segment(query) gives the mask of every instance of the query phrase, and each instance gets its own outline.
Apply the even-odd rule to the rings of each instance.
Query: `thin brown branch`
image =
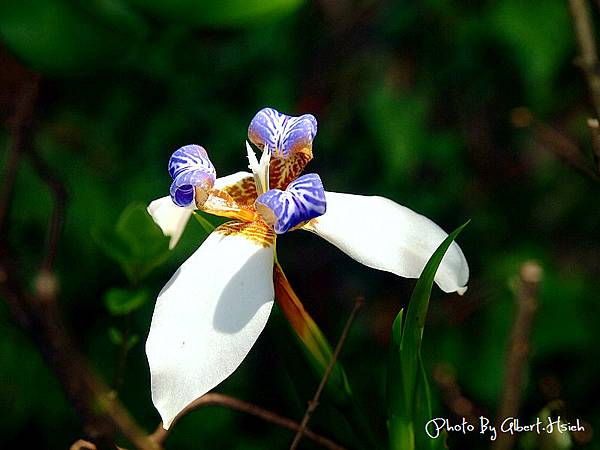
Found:
[[[143,450],[156,450],[161,448],[145,434],[104,383],[100,380],[84,357],[76,348],[64,322],[57,301],[56,279],[52,270],[65,213],[66,195],[62,184],[31,146],[31,125],[35,100],[38,88],[38,77],[34,76],[26,85],[11,120],[11,135],[8,165],[0,198],[0,223],[2,240],[6,238],[7,218],[13,194],[18,161],[24,153],[28,153],[37,172],[53,193],[54,205],[50,223],[47,255],[35,280],[35,290],[32,294],[23,287],[26,283],[20,280],[17,258],[11,253],[7,242],[0,244],[0,295],[7,303],[16,321],[32,338],[50,368],[58,378],[68,399],[82,418],[88,438],[100,449],[114,449],[116,433],[120,432],[137,448]]]
[[[57,251],[58,244],[65,218],[67,199],[67,191],[63,183],[53,170],[39,154],[35,148],[29,146],[27,153],[38,176],[47,186],[52,194],[53,202],[53,207],[49,223],[48,239],[46,249],[46,255],[41,266],[42,272],[52,272]]]
[[[146,436],[119,401],[115,399],[108,388],[97,376],[83,356],[76,349],[67,331],[52,291],[34,295],[25,291],[19,282],[15,265],[3,246],[0,256],[0,273],[4,274],[0,282],[0,293],[17,317],[18,322],[29,333],[51,369],[59,380],[69,400],[83,419],[88,437],[101,448],[114,448],[114,438],[117,431],[121,432],[137,449],[154,450],[160,448]]]
[[[595,41],[593,27],[587,0],[569,0],[569,6],[572,18],[573,26],[579,51],[579,55],[577,59],[577,63],[585,75],[595,112],[596,119],[600,117],[600,77],[596,43]]]
[[[592,138],[592,146],[594,153],[594,157],[596,165],[596,171],[600,174],[600,123],[598,119],[588,119],[588,126],[590,130]]]
[[[305,431],[308,423],[312,415],[318,406],[320,397],[326,385],[330,375],[342,349],[351,326],[359,310],[362,306],[364,302],[364,298],[360,297],[355,300],[354,306],[344,328],[336,347],[331,359],[323,375],[320,383],[313,398],[309,403],[293,441],[290,447],[290,450],[295,450],[300,442]]]
[[[530,261],[523,264],[520,269],[520,274],[515,293],[516,310],[510,339],[510,343],[505,363],[505,371],[503,389],[496,421],[500,422],[507,417],[518,417],[521,393],[523,388],[525,368],[530,347],[529,340],[534,318],[538,307],[538,290],[543,274],[542,268],[535,262]],[[513,447],[516,436],[509,433],[500,433],[492,448],[496,450],[508,450]]]
[[[583,155],[579,147],[563,134],[554,128],[540,121],[536,121],[534,127],[534,134],[537,140],[544,148],[549,150],[561,160],[565,162],[596,183],[600,183],[600,178],[590,166],[589,162]]]
[[[468,398],[464,394],[456,379],[453,366],[443,363],[438,363],[434,369],[433,374],[433,379],[439,388],[444,402],[448,408],[455,416],[460,418],[464,417],[468,423],[477,424],[482,411]]]
[[[13,113],[9,120],[10,136],[10,141],[7,159],[3,176],[2,190],[0,192],[0,236],[5,236],[7,218],[10,207],[17,170],[19,161],[24,149],[29,145],[30,135],[28,131],[31,126],[35,102],[36,101],[39,88],[39,75],[33,74],[24,84],[21,94],[16,101]]]
[[[253,404],[223,394],[215,393],[208,393],[193,402],[178,415],[177,420],[192,411],[201,407],[212,405],[221,406],[249,414],[276,425],[291,430],[296,431],[301,427],[298,423],[286,417],[282,416]],[[332,450],[344,450],[346,449],[333,441],[310,430],[306,429],[304,433],[306,437],[325,448]],[[162,422],[150,436],[156,443],[163,444],[171,431],[163,429]]]

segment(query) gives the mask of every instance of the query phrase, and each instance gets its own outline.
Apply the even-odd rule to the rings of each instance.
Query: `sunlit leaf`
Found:
[[[76,73],[88,71],[98,67],[114,64],[115,58],[125,54],[135,40],[131,26],[127,29],[114,23],[109,23],[102,17],[95,16],[91,10],[84,10],[71,2],[63,0],[3,0],[0,4],[0,33],[3,42],[25,61],[38,70],[51,73]]]
[[[292,12],[302,4],[304,0],[222,0],[217,2],[190,0],[173,0],[169,1],[157,0],[128,0],[137,7],[155,15],[172,20],[198,25],[211,26],[253,26],[259,21],[263,22],[280,18]]]
[[[429,388],[421,357],[421,344],[430,297],[436,272],[447,250],[456,237],[468,222],[451,233],[437,249],[429,260],[416,284],[410,299],[406,313],[402,309],[398,314],[393,324],[392,333],[392,353],[388,383],[388,429],[391,448],[395,450],[409,450],[417,448],[439,448],[441,440],[428,439],[421,431],[431,416],[431,409]]]
[[[105,305],[110,313],[117,316],[129,314],[139,308],[149,300],[150,296],[146,290],[131,290],[116,288],[114,288],[109,290],[105,296]]]
[[[169,255],[169,238],[165,236],[147,212],[145,205],[138,203],[133,203],[126,208],[118,219],[115,229],[110,231],[100,230],[95,230],[94,235],[99,244],[108,256],[119,263],[131,282],[135,285],[146,276],[157,266],[163,262]]]

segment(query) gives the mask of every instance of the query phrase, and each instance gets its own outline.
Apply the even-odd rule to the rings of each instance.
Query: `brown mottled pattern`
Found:
[[[232,185],[225,186],[222,190],[230,195],[235,201],[237,203],[241,205],[252,206],[257,197],[257,193],[253,176],[249,176]]]
[[[215,232],[221,233],[226,236],[238,235],[250,240],[260,245],[265,248],[272,246],[275,241],[275,234],[272,229],[260,221],[252,222],[245,222],[231,221],[223,224],[216,228]]]
[[[269,184],[271,189],[277,188],[283,190],[288,186],[288,184],[300,176],[306,165],[312,158],[312,151],[306,147],[303,151],[298,151],[289,155],[288,158],[272,157],[270,164]]]
[[[253,221],[256,215],[254,208],[243,204],[239,205],[227,192],[215,189],[208,190],[208,195],[205,201],[202,205],[197,205],[198,209],[213,215],[241,220],[244,221]]]

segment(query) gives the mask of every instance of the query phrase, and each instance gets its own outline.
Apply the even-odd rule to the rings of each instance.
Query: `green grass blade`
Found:
[[[407,311],[399,311],[393,325],[392,353],[388,378],[388,428],[391,447],[394,450],[411,450],[415,448],[415,437],[420,448],[439,448],[440,443],[429,440],[423,444],[422,427],[431,416],[431,407],[429,386],[421,358],[421,344],[430,297],[436,272],[447,250],[458,235],[468,223],[468,221],[451,233],[436,250],[429,260],[417,282],[410,299]]]

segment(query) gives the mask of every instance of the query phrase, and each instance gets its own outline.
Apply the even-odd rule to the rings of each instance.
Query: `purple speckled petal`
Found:
[[[196,145],[187,145],[176,150],[170,158],[168,167],[169,173],[174,180],[170,188],[170,192],[173,202],[179,206],[184,207],[190,206],[194,202],[195,194],[195,187],[200,187],[206,190],[211,188],[214,184],[216,177],[216,171],[208,156],[206,151],[203,147]]]
[[[257,210],[268,223],[272,225],[276,234],[282,234],[301,223],[322,215],[326,212],[326,203],[324,189],[320,177],[316,174],[306,174],[291,182],[285,191],[277,189],[272,189],[258,197],[256,201]]]
[[[312,143],[317,131],[317,122],[314,116],[310,114],[306,114],[298,117],[290,116],[280,113],[272,108],[263,108],[254,117],[249,125],[248,134],[250,140],[256,145],[261,148],[268,146],[272,151],[274,157],[281,157],[286,158],[291,154],[304,148],[312,149]]]

